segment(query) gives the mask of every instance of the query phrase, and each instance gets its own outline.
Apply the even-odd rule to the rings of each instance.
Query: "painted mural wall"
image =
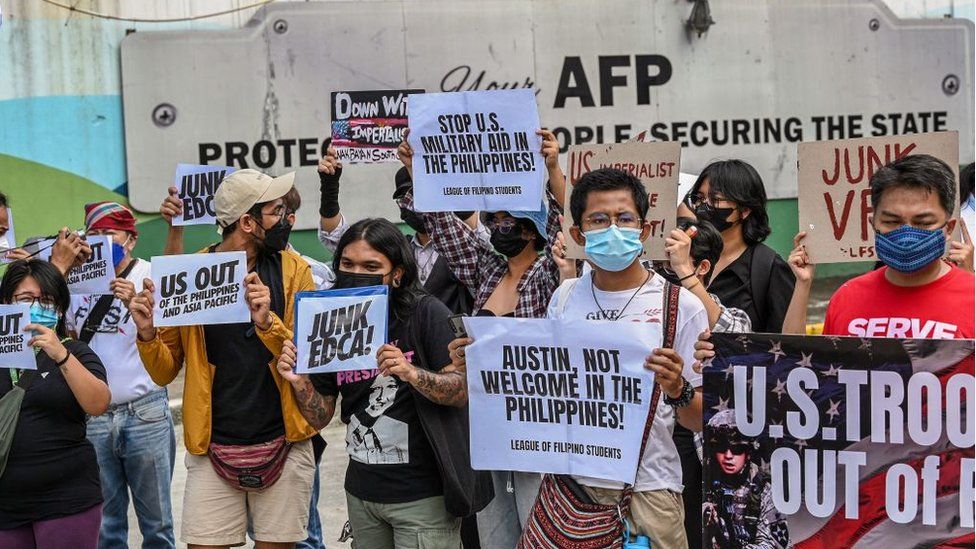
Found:
[[[125,2],[121,0],[0,0],[0,190],[10,196],[19,241],[29,236],[53,234],[62,223],[78,229],[82,226],[84,203],[108,199],[127,203],[126,172],[118,45],[128,32],[151,30],[209,30],[243,27],[263,2],[252,0],[159,0],[148,2]],[[900,17],[942,17],[948,15],[974,19],[973,1],[954,0],[886,0],[890,8]],[[140,214],[140,255],[159,253],[165,226],[159,216]],[[310,231],[303,231],[294,237],[312,255],[324,255]],[[212,230],[202,228],[188,233],[187,248],[214,240]],[[57,5],[63,2],[103,16],[92,16]],[[216,12],[224,13],[216,17],[198,18]],[[201,93],[208,93],[209,86],[201,85]]]

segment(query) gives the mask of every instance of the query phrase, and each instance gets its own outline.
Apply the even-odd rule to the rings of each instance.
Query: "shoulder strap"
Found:
[[[90,312],[78,334],[78,339],[87,344],[91,341],[99,326],[110,308],[115,296],[111,294],[100,296],[92,307]],[[133,258],[125,269],[119,274],[118,278],[126,278],[131,272],[139,258]]]
[[[753,254],[750,264],[750,287],[753,300],[756,311],[760,318],[765,319],[766,314],[767,296],[771,273],[776,255],[775,251],[768,247],[762,244],[757,244],[753,249]]]
[[[662,347],[667,348],[673,348],[676,332],[680,287],[672,284],[665,280],[662,292],[664,301],[663,314],[663,327],[664,331]],[[651,399],[639,453],[638,464],[644,454],[649,440],[652,426],[660,399],[660,385],[655,380],[652,392]],[[627,484],[624,489],[621,499],[621,509],[628,509],[634,486]]]
[[[560,286],[557,296],[557,314],[561,317],[564,311],[570,295],[578,283],[581,278],[576,278],[569,284],[564,284]]]

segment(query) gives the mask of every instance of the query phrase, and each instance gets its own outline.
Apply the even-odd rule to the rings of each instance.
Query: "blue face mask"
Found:
[[[30,307],[30,313],[31,323],[42,325],[50,329],[55,330],[60,319],[60,315],[54,306],[46,305],[37,302],[33,302]]]
[[[944,254],[946,245],[946,236],[942,228],[931,230],[926,230],[905,225],[886,233],[880,233],[876,232],[875,243],[878,258],[890,268],[903,273],[912,273],[920,270],[940,258]]]
[[[112,247],[113,265],[119,265],[123,261],[127,252],[124,246],[128,241],[128,236],[123,244],[114,243],[116,242],[112,241]]]
[[[588,231],[583,233],[586,238],[585,249],[584,249],[586,257],[602,270],[616,272],[622,271],[631,265],[637,258],[644,248],[640,239],[640,229],[632,228],[619,228],[614,224],[610,228]]]

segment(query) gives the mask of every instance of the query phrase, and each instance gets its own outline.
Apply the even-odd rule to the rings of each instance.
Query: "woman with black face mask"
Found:
[[[770,233],[766,208],[766,193],[760,176],[752,166],[740,160],[715,161],[702,171],[685,201],[699,219],[710,222],[722,235],[723,251],[713,270],[707,289],[718,296],[723,304],[743,310],[749,315],[754,332],[780,333],[796,280],[787,263],[770,248],[762,243]]]
[[[488,474],[471,471],[468,441],[467,390],[464,372],[452,368],[447,346],[453,338],[447,306],[425,292],[418,282],[417,266],[407,240],[394,224],[384,219],[364,219],[352,225],[340,239],[333,262],[336,279],[334,289],[382,285],[390,287],[388,342],[376,351],[377,369],[303,376],[294,375],[295,346],[287,341],[278,364],[279,373],[290,382],[305,418],[319,426],[330,421],[338,395],[342,395],[340,417],[347,426],[347,451],[350,457],[345,482],[348,513],[353,536],[360,547],[394,549],[396,540],[404,536],[437,539],[436,547],[459,547],[461,517],[471,515],[486,505],[492,494]]]

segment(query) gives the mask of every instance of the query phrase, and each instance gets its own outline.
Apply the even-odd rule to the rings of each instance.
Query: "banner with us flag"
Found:
[[[705,547],[795,548],[924,548],[974,547],[976,396],[973,341],[790,336],[761,334],[712,334],[716,355],[704,368],[704,476],[703,523]]]

